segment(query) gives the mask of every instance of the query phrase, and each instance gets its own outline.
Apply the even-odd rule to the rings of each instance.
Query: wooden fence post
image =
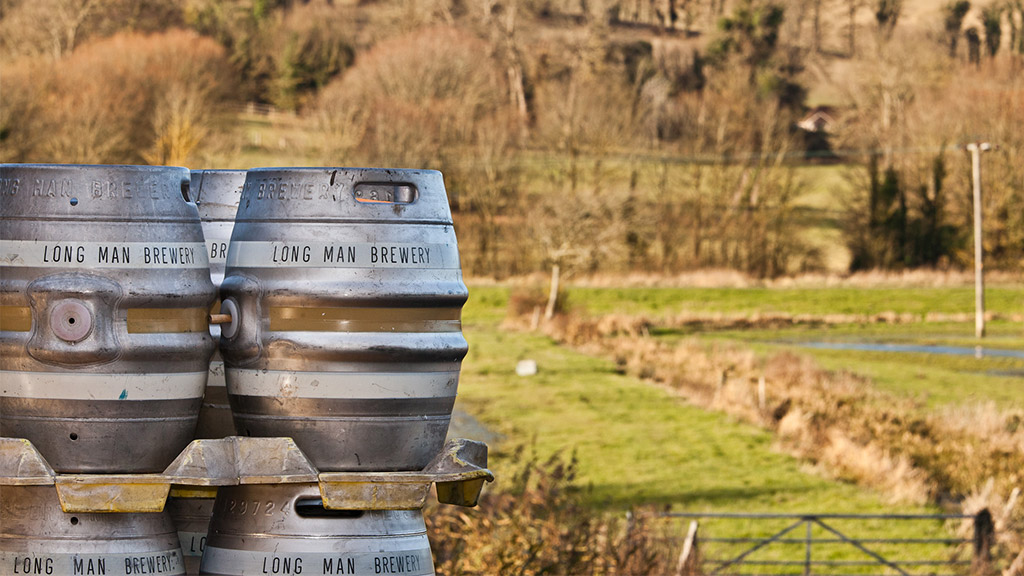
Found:
[[[973,524],[974,531],[973,536],[973,554],[971,570],[973,576],[987,576],[991,571],[991,549],[994,543],[995,535],[995,525],[990,511],[986,508],[977,513],[974,517]]]
[[[688,532],[684,542],[683,549],[679,557],[676,568],[675,576],[689,576],[701,574],[698,557],[698,544],[697,540],[698,526],[698,522],[695,520],[690,523]]]

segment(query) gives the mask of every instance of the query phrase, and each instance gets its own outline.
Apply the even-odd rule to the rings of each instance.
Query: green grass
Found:
[[[815,249],[820,253],[821,264],[830,272],[841,273],[849,269],[850,253],[844,242],[842,230],[845,208],[840,202],[853,194],[853,184],[850,179],[853,169],[843,165],[810,165],[797,168],[797,176],[802,192],[794,201],[794,205],[799,208],[795,225],[801,230],[800,237],[806,245]]]
[[[494,286],[472,286],[463,319],[470,352],[464,363],[457,405],[503,439],[491,442],[491,466],[498,478],[487,490],[498,490],[518,467],[514,447],[526,444],[541,460],[557,453],[577,460],[578,482],[588,503],[613,514],[638,505],[697,513],[935,513],[934,508],[886,504],[879,494],[856,486],[823,478],[796,459],[773,450],[771,433],[721,414],[702,410],[654,385],[617,373],[612,363],[561,347],[542,335],[502,330],[499,325],[507,307],[508,289]],[[850,536],[873,538],[949,538],[942,521],[825,520]],[[766,537],[797,520],[701,519],[701,536]],[[753,554],[750,559],[777,561],[803,558],[803,550],[792,544],[773,544]],[[816,545],[814,558],[864,561],[869,557],[845,544]],[[703,554],[728,558],[743,551],[735,545],[704,543]],[[949,556],[949,548],[933,546],[909,552],[919,559],[942,560]],[[514,371],[517,361],[528,358],[537,361],[540,373],[532,377],[518,377]],[[666,520],[662,528],[680,538],[685,534],[688,519]],[[873,544],[872,549],[886,555],[907,557],[906,549],[890,544]],[[771,574],[783,571],[777,567],[749,567],[745,570]],[[877,567],[852,567],[847,573],[877,572]],[[803,525],[789,537],[802,539],[806,529]],[[814,529],[815,537],[832,537],[820,527]]]
[[[821,349],[801,346],[802,342],[913,344],[973,348],[978,342],[973,335],[973,324],[927,323],[898,325],[880,324],[815,327],[800,326],[778,329],[724,330],[656,330],[651,332],[662,340],[670,341],[699,335],[703,338],[738,342],[765,356],[786,349],[814,358],[824,369],[849,371],[870,378],[878,389],[919,400],[923,407],[933,409],[952,404],[992,402],[1003,408],[1024,407],[1024,359],[989,356],[982,357],[901,352]],[[1019,325],[1009,322],[989,323],[988,335],[983,344],[986,349],[1024,350],[1024,336]]]
[[[588,498],[596,505],[612,509],[655,504],[696,511],[771,511],[775,512],[917,510],[921,509],[885,506],[877,494],[847,484],[834,482],[805,471],[798,460],[772,450],[770,433],[719,414],[702,410],[653,385],[617,373],[611,362],[560,347],[541,335],[500,330],[496,322],[504,313],[505,289],[494,287],[471,287],[465,327],[471,350],[464,364],[458,406],[507,439],[497,448],[495,465],[499,472],[515,464],[501,459],[513,444],[531,444],[542,458],[557,452],[578,457],[580,482],[588,488]],[[517,360],[536,359],[540,371],[535,377],[521,378],[513,373]]]
[[[916,398],[929,408],[991,401],[1004,408],[1024,407],[1024,377],[999,376],[993,373],[1015,371],[1024,376],[1024,360],[1006,359],[975,359],[970,357],[874,352],[820,350],[804,351],[812,356],[826,369],[850,371],[871,378],[878,389]]]
[[[995,349],[1024,351],[1024,327],[1019,323],[1002,320],[988,323],[984,341],[975,339],[973,322],[919,322],[908,324],[845,324],[745,330],[671,329],[653,328],[652,333],[665,340],[695,336],[740,342],[765,355],[787,348],[815,358],[825,369],[850,371],[871,378],[878,389],[917,399],[928,409],[959,403],[993,402],[1005,408],[1024,406],[1024,360],[1013,358],[957,356],[933,354],[813,349],[798,345],[803,342],[846,342],[933,345],[973,348],[980,344]],[[569,291],[570,306],[593,315],[611,313],[642,314],[658,318],[682,312],[715,312],[741,314],[774,313],[819,315],[834,314],[865,315],[893,312],[923,318],[928,312],[970,315],[973,311],[973,288],[958,287],[932,288],[661,288],[621,289],[572,287]],[[1024,287],[998,286],[986,289],[988,310],[1006,315],[1024,313]]]
[[[569,305],[594,315],[613,313],[632,314],[665,315],[682,312],[775,313],[825,315],[830,314],[876,314],[888,312],[915,314],[922,317],[929,312],[949,314],[971,314],[974,310],[974,288],[960,287],[938,288],[860,288],[844,287],[820,288],[611,288],[570,287],[569,292]],[[986,289],[986,307],[988,311],[1005,314],[1024,314],[1024,287],[1000,287]]]

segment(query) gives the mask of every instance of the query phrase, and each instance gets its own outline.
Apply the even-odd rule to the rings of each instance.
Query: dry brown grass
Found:
[[[810,462],[827,475],[877,489],[893,502],[957,505],[966,513],[988,506],[1002,531],[997,555],[1009,563],[1024,545],[1024,507],[1018,503],[1020,487],[1024,480],[1024,411],[999,409],[993,404],[963,405],[932,413],[921,410],[913,401],[879,391],[867,379],[851,373],[824,370],[808,357],[782,351],[764,359],[741,346],[688,339],[670,344],[647,337],[648,320],[620,315],[589,319],[562,316],[544,327],[558,340],[614,359],[622,370],[670,389],[694,404],[726,413],[775,431],[779,448]]]
[[[484,491],[478,510],[468,511],[450,506],[429,507],[425,514],[437,573],[448,576],[484,574],[626,576],[663,575],[674,574],[673,551],[662,533],[668,523],[657,521],[652,511],[631,512],[623,518],[598,512],[585,505],[579,488],[575,483],[575,462],[556,455],[544,462],[529,456],[521,447],[511,460],[522,462],[511,478],[501,479],[503,487]]]
[[[1024,516],[1021,512],[1019,504],[1022,495],[1020,488],[1015,488],[1008,493],[1002,493],[995,489],[994,479],[989,479],[985,484],[974,491],[964,500],[962,507],[965,514],[975,515],[986,509],[991,513],[995,531],[995,549],[992,555],[997,558],[1004,558],[1008,560],[1006,569],[1002,572],[1002,576],[1018,576],[1024,573],[1024,564],[1020,563],[1024,555]],[[957,529],[958,536],[970,538],[974,529],[973,521],[968,519],[961,522]]]
[[[634,287],[685,287],[696,288],[797,287],[911,288],[972,286],[974,281],[973,271],[922,269],[901,271],[865,271],[846,275],[809,273],[770,279],[761,279],[735,270],[721,269],[708,269],[689,271],[671,275],[652,273],[607,274],[581,275],[573,278],[573,283],[580,286],[625,288]],[[1024,271],[986,271],[986,281],[993,285],[1019,285],[1024,282]],[[522,281],[543,281],[543,275],[535,275]]]

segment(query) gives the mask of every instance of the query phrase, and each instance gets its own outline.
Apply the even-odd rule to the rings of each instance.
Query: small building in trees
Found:
[[[838,159],[832,149],[830,139],[837,122],[837,113],[834,108],[827,106],[820,106],[812,109],[796,123],[797,128],[803,133],[807,159],[822,161],[834,161]]]

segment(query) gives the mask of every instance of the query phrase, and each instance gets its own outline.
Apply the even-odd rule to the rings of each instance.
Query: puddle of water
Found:
[[[808,348],[839,350],[874,351],[903,353],[916,353],[963,356],[970,356],[978,358],[992,357],[1024,359],[1024,351],[1019,351],[978,347],[972,348],[966,347],[924,345],[916,345],[865,343],[819,342],[790,342],[790,344]]]

